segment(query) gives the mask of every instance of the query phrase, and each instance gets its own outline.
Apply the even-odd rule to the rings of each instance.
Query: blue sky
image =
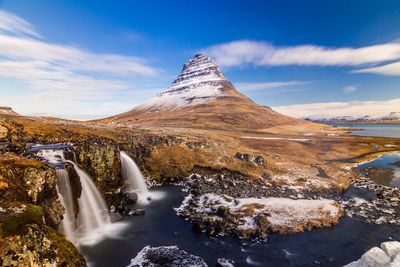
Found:
[[[0,105],[11,106],[23,114],[42,114],[69,117],[99,117],[124,111],[166,89],[180,71],[184,62],[199,51],[207,53],[220,65],[225,75],[244,93],[258,103],[271,106],[282,112],[296,116],[324,113],[330,115],[384,114],[393,111],[400,111],[400,27],[400,3],[396,1],[338,1],[231,1],[40,1],[0,1]]]

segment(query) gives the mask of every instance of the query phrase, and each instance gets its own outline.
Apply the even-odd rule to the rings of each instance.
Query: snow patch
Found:
[[[233,213],[238,214],[247,213],[243,211],[249,208],[253,209],[254,213],[249,216],[242,216],[240,219],[242,224],[237,227],[240,229],[254,229],[258,227],[255,221],[256,216],[261,213],[268,213],[267,219],[272,226],[279,226],[292,227],[310,221],[323,219],[327,216],[335,217],[339,215],[340,209],[334,200],[322,199],[315,200],[301,199],[279,198],[272,197],[268,198],[239,198],[235,199],[227,195],[222,196],[211,193],[207,193],[199,197],[198,205],[195,209],[195,213],[205,213],[210,214],[214,212],[218,207],[223,206],[227,208]],[[182,211],[192,198],[190,194],[176,211]]]

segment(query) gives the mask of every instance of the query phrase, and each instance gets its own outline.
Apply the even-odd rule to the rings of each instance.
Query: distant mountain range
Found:
[[[295,124],[306,125],[304,120],[296,119],[279,113],[266,106],[259,105],[255,103],[236,89],[233,84],[224,77],[220,69],[214,61],[205,55],[197,54],[185,64],[180,74],[167,90],[135,107],[131,110],[124,113],[100,120],[107,123],[124,123],[151,126],[172,126],[217,128],[232,129],[260,129],[283,125],[291,125]]]
[[[0,106],[0,115],[5,115],[16,116],[20,116],[19,114],[14,111],[11,107]]]
[[[302,119],[310,121],[319,122],[390,122],[394,121],[396,122],[400,122],[400,112],[392,112],[388,114],[383,116],[377,116],[379,117],[367,115],[361,116],[340,116],[318,115],[314,115],[310,116],[302,117]]]

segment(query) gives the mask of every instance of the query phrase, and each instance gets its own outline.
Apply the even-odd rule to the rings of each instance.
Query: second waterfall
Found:
[[[125,187],[126,187],[125,191],[130,192],[137,192],[140,202],[144,202],[150,199],[150,194],[145,181],[144,177],[136,163],[123,151],[121,151],[120,154],[122,169],[122,173],[125,183]]]

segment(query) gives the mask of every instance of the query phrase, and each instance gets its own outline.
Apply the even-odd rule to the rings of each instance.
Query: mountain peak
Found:
[[[214,81],[221,81],[225,79],[221,71],[216,63],[212,59],[205,55],[201,54],[197,54],[191,59],[185,63],[181,72],[177,79],[172,83],[171,87],[176,88],[182,87],[201,82]]]
[[[219,67],[212,59],[205,55],[201,54],[197,54],[185,63],[181,72],[168,89],[149,100],[134,108],[142,110],[145,109],[173,108],[180,108],[186,106],[202,104],[219,96],[224,96],[224,85],[228,82],[223,75]]]

